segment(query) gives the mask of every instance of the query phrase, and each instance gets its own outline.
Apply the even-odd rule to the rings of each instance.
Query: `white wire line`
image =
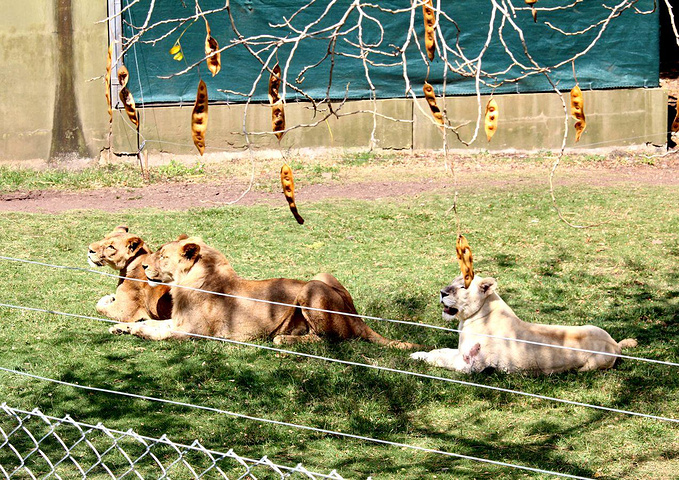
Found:
[[[192,445],[188,445],[172,441],[165,435],[159,438],[151,437],[138,434],[131,429],[126,432],[106,427],[101,423],[94,425],[77,421],[69,415],[62,418],[47,415],[37,409],[29,411],[11,407],[4,401],[0,406],[1,410],[9,410],[16,415],[17,413],[28,416],[32,416],[53,421],[60,425],[75,425],[93,430],[108,432],[122,436],[129,436],[135,439],[139,439],[156,444],[161,444],[210,455],[214,457],[218,457],[215,462],[221,461],[226,458],[236,459],[240,459],[247,463],[255,465],[262,464],[262,459],[254,459],[238,455],[231,449],[226,453],[205,448],[196,441]],[[300,472],[300,464],[294,467],[277,464],[268,460],[272,464],[279,469],[288,471],[292,473]],[[337,478],[338,473],[334,470],[329,474],[324,474],[313,472],[314,477],[333,479]]]
[[[0,371],[56,384],[99,393],[117,395],[135,399],[206,411],[226,415],[237,418],[263,423],[309,431],[326,435],[330,435],[357,440],[413,450],[428,453],[512,468],[566,478],[592,480],[587,477],[582,477],[520,465],[438,450],[419,446],[396,442],[343,432],[297,424],[239,413],[208,406],[198,405],[155,397],[67,382],[7,368],[0,366]]]
[[[345,316],[412,326],[468,335],[472,335],[499,340],[509,341],[564,350],[595,354],[648,363],[674,367],[679,367],[679,363],[600,351],[570,347],[515,338],[472,332],[465,332],[459,329],[444,327],[428,324],[350,313],[292,304],[225,293],[212,291],[191,287],[158,282],[152,282],[155,284],[178,288],[230,298],[287,307],[333,314],[345,315]],[[91,273],[113,278],[144,283],[148,283],[148,280],[126,277],[97,270],[78,267],[57,265],[36,261],[4,256],[0,256],[0,260],[12,261],[60,269]]]
[[[531,393],[456,379],[426,374],[376,365],[366,364],[311,354],[253,343],[186,332],[181,332],[182,334],[192,338],[213,340],[225,343],[257,348],[274,352],[292,355],[351,366],[367,368],[392,373],[402,374],[430,380],[440,381],[472,387],[480,388],[504,393],[513,394],[575,406],[646,418],[673,423],[679,423],[679,419],[654,415],[591,404]],[[121,322],[112,320],[37,308],[20,306],[10,304],[0,303],[0,307],[39,312],[78,318],[89,319],[102,322],[117,324]]]

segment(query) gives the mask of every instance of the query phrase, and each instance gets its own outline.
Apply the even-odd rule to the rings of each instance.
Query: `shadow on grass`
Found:
[[[581,438],[602,429],[612,413],[589,412],[584,420],[536,418],[529,427],[535,438],[511,438],[512,421],[490,428],[465,430],[464,425],[487,424],[484,415],[523,402],[510,394],[470,388],[454,388],[449,384],[366,369],[213,342],[145,342],[135,338],[93,334],[83,339],[84,347],[94,352],[108,351],[101,360],[63,372],[60,380],[193,404],[276,420],[404,443],[424,442],[432,448],[503,462],[591,477],[597,474],[563,451],[562,440],[571,436]],[[158,437],[164,434],[183,442],[201,437],[204,444],[216,449],[233,448],[241,454],[258,451],[264,445],[297,462],[304,462],[312,443],[324,442],[322,433],[306,433],[298,446],[290,444],[299,434],[288,427],[272,426],[207,411],[102,393],[36,383],[31,388],[32,405],[44,411],[70,413],[80,421],[100,422],[110,427]],[[610,287],[611,297],[631,299],[632,307],[627,303],[609,308],[599,320],[617,340],[635,336],[641,345],[633,354],[675,360],[679,352],[675,339],[679,333],[676,301],[679,291],[673,289],[659,294],[649,285],[634,282]],[[458,379],[552,396],[571,390],[585,395],[601,387],[603,373],[565,374],[542,377],[516,377],[500,374],[464,376],[410,362],[406,352],[392,351],[362,341],[295,346],[297,351]],[[627,361],[608,374],[620,381],[609,407],[657,414],[655,407],[675,398],[679,389],[679,377],[663,367]],[[413,456],[378,447],[363,455],[356,446],[348,458],[318,460],[329,469],[380,472],[398,479],[402,468],[413,469]],[[418,453],[415,466],[423,477],[444,473],[453,478],[491,478],[504,470],[489,465],[469,469],[467,463],[450,458]],[[413,427],[413,413],[447,408],[455,409],[471,402],[484,402],[476,411],[464,413],[457,432],[441,432],[441,426],[434,423]],[[415,296],[402,299],[397,308],[405,315],[422,316],[430,306],[427,298]],[[378,325],[373,328],[395,339],[414,340],[416,327]],[[679,455],[671,444],[653,457],[671,459]],[[53,339],[55,345],[71,346],[74,338],[67,334]],[[438,338],[455,338],[447,332]],[[583,278],[583,282],[595,282],[596,278]]]

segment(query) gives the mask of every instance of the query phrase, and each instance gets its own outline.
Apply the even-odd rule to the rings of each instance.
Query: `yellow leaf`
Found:
[[[169,51],[170,54],[173,55],[177,54],[181,49],[181,45],[177,42]]]
[[[184,57],[183,52],[179,51],[175,56],[174,54],[173,59],[177,61],[181,61]]]

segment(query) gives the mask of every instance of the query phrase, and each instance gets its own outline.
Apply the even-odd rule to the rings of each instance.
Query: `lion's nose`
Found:
[[[90,254],[95,253],[94,250],[90,249],[89,248],[89,252]]]
[[[148,268],[148,264],[142,264],[143,269],[146,270]]]
[[[441,298],[444,298],[449,295],[449,293],[446,289],[442,289],[440,292]]]

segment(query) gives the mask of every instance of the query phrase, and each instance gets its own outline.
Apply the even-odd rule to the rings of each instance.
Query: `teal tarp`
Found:
[[[208,86],[210,101],[245,102],[245,97],[220,90],[249,94],[260,72],[261,63],[241,44],[222,52],[222,70],[216,77],[211,76],[204,63],[185,74],[168,79],[158,78],[179,72],[204,56],[205,23],[200,19],[194,23],[188,23],[155,44],[149,43],[176,27],[177,23],[164,24],[145,33],[123,59],[131,72],[129,87],[138,103],[193,103],[199,78],[203,78]],[[657,12],[642,14],[630,8],[610,22],[595,45],[575,62],[575,71],[582,89],[658,86],[659,56],[659,24]],[[318,101],[326,97],[332,64],[331,99],[370,99],[370,90],[363,63],[357,56],[358,28],[348,31],[359,22],[359,13],[355,11],[349,16],[335,47],[336,55],[325,58],[330,42],[328,38],[307,38],[300,42],[291,60],[288,79]],[[531,57],[542,67],[554,65],[587,49],[601,31],[601,25],[578,35],[564,35],[547,26],[544,21],[568,32],[578,32],[604,19],[612,13],[599,2],[585,0],[568,9],[540,12],[536,24],[528,11],[517,11],[512,19],[524,33]],[[338,0],[322,17],[331,2],[301,0],[237,0],[230,3],[236,26],[243,36],[295,37],[295,32],[287,27],[273,28],[305,5],[309,5],[291,20],[291,26],[300,31],[319,18],[324,18],[309,31],[319,30],[336,23],[353,2]],[[412,38],[407,49],[407,70],[400,64],[401,57],[368,53],[368,59],[378,65],[369,66],[368,70],[377,98],[403,98],[406,94],[405,73],[418,97],[427,74],[427,63]],[[467,59],[477,56],[487,39],[491,17],[491,1],[461,2],[442,2],[447,16],[454,20],[459,30],[459,44]],[[411,19],[410,12],[391,14],[367,6],[362,22],[364,43],[381,43],[377,50],[393,53],[404,44]],[[513,64],[498,36],[501,17],[498,13],[494,21],[494,35],[483,58],[482,67],[485,72],[502,72]],[[186,0],[157,0],[149,24],[162,20],[187,17],[195,14],[195,2]],[[553,91],[544,75],[533,75],[516,82],[508,82],[494,89],[496,93]],[[226,11],[206,15],[212,32],[222,48],[237,39]],[[123,29],[126,39],[135,34],[147,17],[150,0],[141,0],[123,12]],[[475,94],[475,79],[448,72],[445,91],[449,95]],[[519,63],[530,65],[517,36],[509,22],[503,28],[505,42]],[[569,63],[549,74],[560,89],[569,89],[574,85],[573,66]],[[429,81],[441,95],[443,87],[443,63],[438,56],[430,66]],[[449,20],[441,19],[441,30],[450,45],[454,46],[458,30]],[[253,101],[267,101],[268,73],[258,82]],[[176,62],[168,52],[182,32],[181,43],[186,61]],[[413,21],[421,44],[424,30],[421,8],[416,8]],[[200,0],[204,12],[223,7],[226,0]],[[574,0],[540,0],[539,7],[571,6]],[[496,78],[509,81],[523,75],[523,70],[515,66]],[[291,55],[292,45],[285,45],[278,51],[278,61],[283,66]],[[377,2],[382,8],[401,9],[409,7],[409,2]],[[641,0],[635,6],[640,10],[653,10],[653,0]],[[304,98],[287,88],[287,101]],[[301,78],[297,78],[302,68],[319,63]],[[259,55],[265,62],[271,50],[264,50]],[[513,0],[515,7],[525,7],[524,0]],[[253,44],[252,49],[262,49],[262,45]],[[450,60],[459,63],[459,59],[449,55]],[[491,92],[491,88],[483,87],[481,92]],[[123,8],[132,1],[123,0]]]

